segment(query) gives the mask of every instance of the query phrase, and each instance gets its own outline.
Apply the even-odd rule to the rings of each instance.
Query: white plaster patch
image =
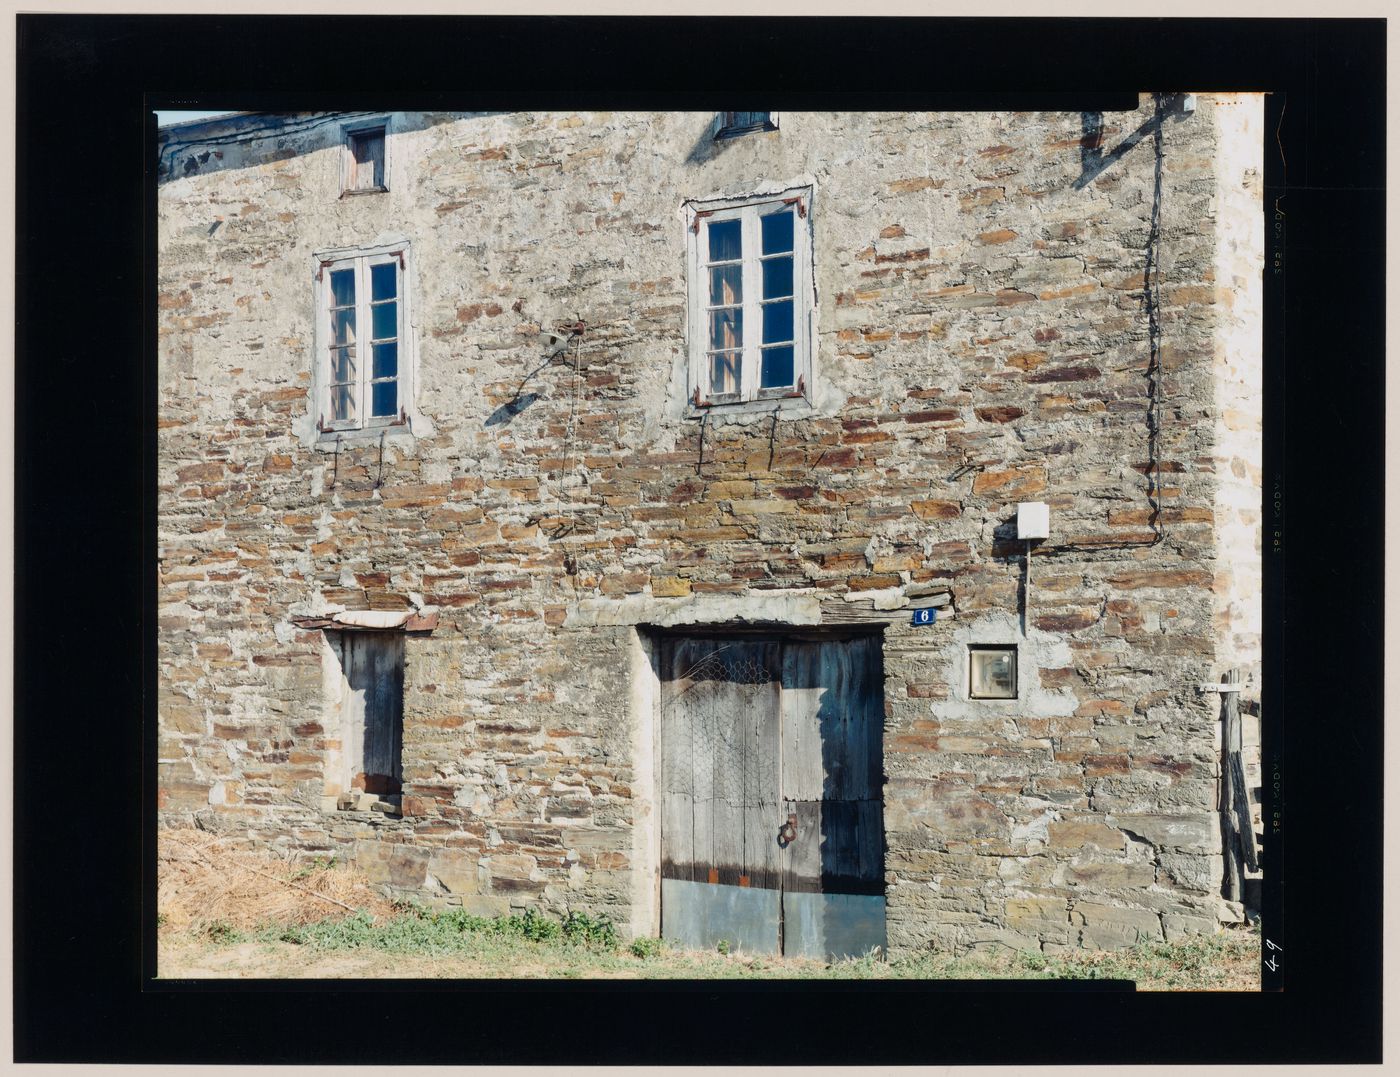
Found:
[[[1039,671],[1044,668],[1061,668],[1074,664],[1068,641],[1058,634],[1048,634],[1032,629],[1028,635],[1021,635],[1019,617],[1015,614],[998,611],[960,622],[944,652],[948,659],[950,673],[949,682],[952,698],[931,705],[930,710],[936,716],[954,721],[980,718],[986,720],[996,716],[1049,717],[1072,715],[1078,706],[1078,700],[1071,689],[1048,690],[1040,685]],[[1017,697],[1012,699],[968,699],[967,649],[969,644],[1015,644],[1017,648]]]
[[[1212,94],[1217,147],[1214,200],[1218,208],[1215,249],[1215,278],[1230,298],[1216,304],[1217,327],[1214,354],[1216,488],[1214,500],[1218,564],[1229,567],[1228,584],[1214,594],[1216,621],[1221,627],[1216,663],[1220,666],[1257,666],[1262,622],[1261,528],[1258,513],[1262,460],[1262,306],[1265,257],[1265,222],[1262,210],[1263,94]],[[1242,475],[1230,466],[1233,461],[1243,462]]]

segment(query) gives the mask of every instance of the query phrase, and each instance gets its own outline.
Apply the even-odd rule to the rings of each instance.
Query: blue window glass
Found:
[[[710,304],[715,306],[734,305],[742,302],[742,266],[736,265],[710,268]]]
[[[793,260],[789,256],[762,260],[763,286],[763,298],[770,299],[793,295]]]
[[[330,275],[332,297],[331,306],[347,306],[355,304],[355,275],[353,269],[333,270]]]
[[[397,337],[397,303],[391,302],[372,306],[373,338],[377,340]]]
[[[352,385],[332,386],[331,393],[332,419],[336,421],[351,419],[355,418],[355,387]]]
[[[356,377],[356,369],[354,347],[332,348],[331,353],[331,383],[336,384],[353,383]]]
[[[737,393],[740,387],[741,355],[737,352],[711,355],[711,393],[716,394]]]
[[[760,218],[762,238],[762,253],[765,255],[792,252],[793,248],[793,213],[790,208],[778,213],[768,215]]]
[[[741,259],[741,223],[738,219],[729,221],[713,222],[708,226],[709,242],[709,262],[715,262]]]
[[[710,350],[722,350],[743,348],[742,309],[723,309],[710,312]]]
[[[762,343],[766,344],[793,341],[793,303],[790,299],[763,305],[763,324]]]
[[[392,263],[371,266],[371,299],[375,301],[397,298],[397,267]]]
[[[762,349],[761,384],[762,388],[771,388],[791,386],[794,382],[793,373],[794,353],[791,345]]]
[[[346,345],[355,343],[355,307],[331,311],[331,342],[335,345]]]
[[[373,344],[373,364],[372,377],[377,379],[397,376],[397,342]]]
[[[394,416],[397,411],[397,381],[392,381],[374,383],[372,387],[372,417]]]

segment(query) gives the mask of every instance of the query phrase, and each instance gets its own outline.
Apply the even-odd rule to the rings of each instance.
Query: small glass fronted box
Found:
[[[969,647],[970,698],[991,699],[1014,699],[1017,694],[1017,651],[1015,645],[975,645]]]

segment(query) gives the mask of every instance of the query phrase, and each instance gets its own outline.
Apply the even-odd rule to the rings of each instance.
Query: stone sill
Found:
[[[322,797],[322,811],[328,814],[353,818],[361,821],[368,820],[400,821],[403,817],[401,801],[398,796],[384,797],[356,792]]]
[[[315,452],[334,453],[340,449],[378,446],[382,437],[386,445],[401,445],[414,443],[416,437],[408,424],[383,424],[352,430],[330,431],[320,433],[313,445]]]
[[[808,417],[816,413],[816,409],[806,395],[799,397],[777,397],[730,403],[719,403],[701,407],[689,404],[683,417],[688,421],[700,421],[707,418],[712,422],[726,423],[730,421],[751,422],[777,414],[782,419],[796,419]]]

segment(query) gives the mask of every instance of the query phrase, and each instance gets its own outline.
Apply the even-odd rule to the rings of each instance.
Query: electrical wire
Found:
[[[555,495],[555,515],[561,515],[564,511],[563,495],[565,483],[572,454],[575,420],[577,409],[580,366],[579,360],[582,337],[581,331],[574,338],[574,360],[572,367],[570,406],[564,437],[564,450],[561,460]],[[551,538],[560,538],[574,529],[577,523],[572,521],[549,534]]]
[[[1162,422],[1163,373],[1160,323],[1161,217],[1164,147],[1163,124],[1164,114],[1163,95],[1155,94],[1157,121],[1154,133],[1155,158],[1154,169],[1154,188],[1148,248],[1148,261],[1144,276],[1144,302],[1147,308],[1149,341],[1148,390],[1149,425],[1148,462],[1150,470],[1149,501],[1152,507],[1148,522],[1154,533],[1154,545],[1165,537],[1161,506],[1162,495],[1160,457]]]
[[[1163,427],[1164,372],[1161,349],[1160,299],[1161,245],[1161,211],[1163,199],[1164,139],[1163,131],[1167,101],[1175,99],[1175,95],[1155,93],[1153,126],[1154,159],[1153,198],[1143,277],[1142,301],[1147,315],[1148,327],[1147,405],[1148,457],[1146,468],[1149,521],[1153,537],[1148,540],[1114,540],[1090,543],[1069,543],[1037,547],[1034,555],[1047,557],[1060,555],[1154,547],[1165,540],[1166,534],[1161,505],[1161,438]]]

